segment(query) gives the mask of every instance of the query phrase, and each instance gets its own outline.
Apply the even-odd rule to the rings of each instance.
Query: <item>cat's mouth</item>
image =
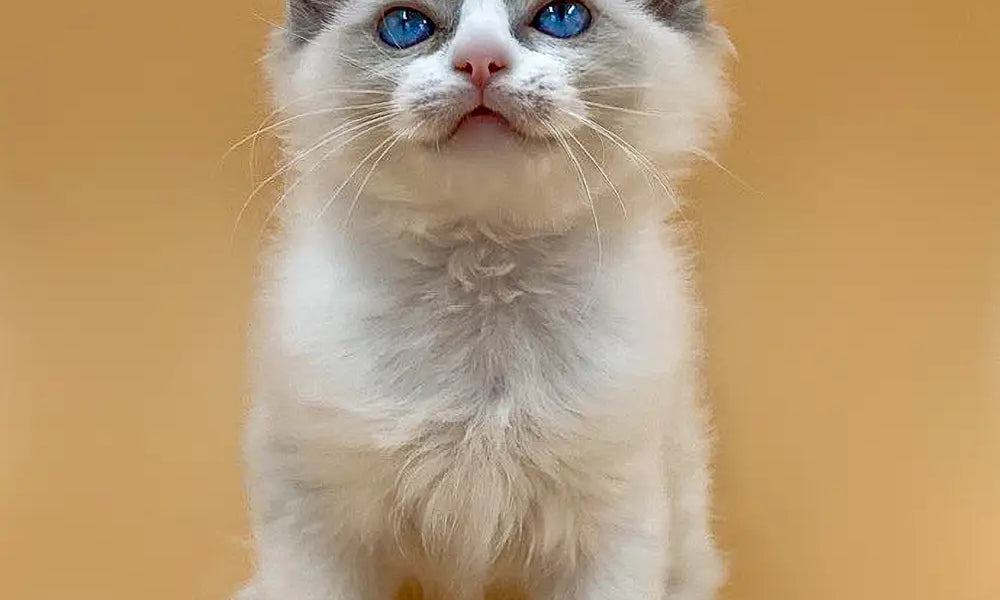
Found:
[[[518,106],[511,106],[501,98],[496,103],[480,98],[479,102],[456,106],[456,110],[447,117],[447,121],[435,119],[435,115],[429,115],[425,122],[440,124],[441,128],[436,131],[429,129],[422,138],[418,138],[419,142],[439,151],[443,148],[449,148],[463,153],[470,150],[480,150],[495,153],[507,151],[524,151],[548,140],[544,135],[532,130],[530,121],[524,122]],[[533,115],[539,122],[540,117]]]
[[[461,117],[446,139],[451,139],[461,135],[470,135],[478,137],[488,137],[496,135],[521,135],[510,121],[502,113],[481,104]]]
[[[502,122],[503,124],[507,124],[507,120],[498,112],[483,105],[479,105],[474,109],[466,114],[460,121],[459,126],[461,126],[466,121],[474,119],[495,119]]]

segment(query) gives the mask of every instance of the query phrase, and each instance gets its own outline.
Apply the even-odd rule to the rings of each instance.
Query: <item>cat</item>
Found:
[[[288,0],[286,25],[275,30],[268,61],[285,155],[285,193],[273,211],[281,223],[265,254],[251,345],[251,407],[245,434],[248,485],[257,561],[253,580],[236,595],[241,600],[389,600],[407,582],[419,582],[426,596],[449,600],[477,600],[500,589],[533,600],[709,600],[723,581],[723,567],[710,530],[708,421],[699,403],[699,314],[683,244],[669,221],[678,211],[676,184],[726,129],[730,101],[724,66],[731,49],[723,30],[711,22],[700,0]]]

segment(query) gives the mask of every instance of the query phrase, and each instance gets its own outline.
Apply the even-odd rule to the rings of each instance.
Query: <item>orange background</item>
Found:
[[[718,428],[718,530],[733,567],[725,600],[997,600],[1000,596],[1000,93],[999,5],[909,0],[819,2],[731,0],[716,13],[729,26],[742,56],[735,75],[742,98],[733,140],[720,157],[746,185],[708,165],[689,190],[701,201],[689,212],[702,231],[702,284],[710,315],[710,381]],[[245,148],[216,169],[223,152],[265,116],[258,70],[266,19],[280,19],[278,0],[176,0],[164,3],[51,1],[4,3],[0,51],[0,488],[0,597],[13,600],[223,600],[248,571],[237,432],[242,410],[242,349],[262,199],[232,245],[230,227],[250,188]]]

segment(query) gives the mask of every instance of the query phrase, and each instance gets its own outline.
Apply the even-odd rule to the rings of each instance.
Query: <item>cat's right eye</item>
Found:
[[[583,3],[573,0],[555,0],[541,8],[534,17],[532,27],[545,34],[554,37],[563,39],[575,37],[581,34],[589,28],[592,20],[591,12]]]
[[[411,8],[403,7],[397,7],[385,11],[378,25],[378,32],[381,39],[385,44],[397,49],[405,49],[420,43],[430,38],[435,30],[435,25],[431,19],[419,11]]]

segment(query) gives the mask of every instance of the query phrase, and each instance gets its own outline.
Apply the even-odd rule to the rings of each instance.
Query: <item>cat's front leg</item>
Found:
[[[334,554],[294,539],[289,545],[275,544],[272,539],[272,546],[261,560],[253,580],[235,595],[234,600],[387,600],[393,597],[398,579],[365,551],[352,550],[349,554]]]
[[[571,571],[558,575],[548,592],[536,595],[539,599],[554,600],[664,600],[668,555],[666,545],[666,500],[662,484],[662,472],[657,461],[650,460],[649,468],[636,475],[627,497],[601,515],[587,515],[591,522],[580,561]]]
[[[685,401],[676,403],[670,421],[673,426],[665,441],[664,452],[670,505],[669,516],[669,571],[667,600],[713,600],[724,579],[724,567],[713,538],[710,523],[710,487],[708,433],[705,413],[699,409],[693,397],[688,397]]]
[[[290,483],[269,481],[256,487],[254,498],[262,508],[260,521],[255,524],[255,535],[258,547],[257,569],[252,582],[237,594],[233,600],[387,600],[393,597],[401,579],[382,557],[347,531],[343,524],[354,523],[354,515],[347,512],[330,511],[330,504],[322,500],[322,491],[309,491]]]
[[[664,599],[665,579],[664,575],[665,553],[662,548],[662,539],[633,530],[623,530],[621,536],[608,546],[605,552],[583,568],[572,585],[556,596],[556,600],[660,600]]]
[[[375,570],[354,564],[335,564],[325,561],[321,563],[300,557],[287,559],[278,564],[273,561],[259,568],[252,581],[234,595],[233,600],[384,600],[393,598],[392,589],[386,585],[387,580],[381,580]]]

